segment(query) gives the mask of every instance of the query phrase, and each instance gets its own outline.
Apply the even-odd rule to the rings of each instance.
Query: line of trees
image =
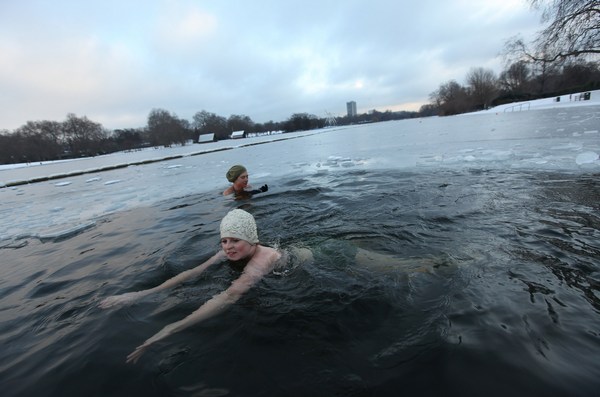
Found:
[[[600,89],[600,65],[596,62],[588,62],[581,60],[572,60],[561,65],[546,65],[541,69],[537,65],[524,61],[518,61],[512,64],[498,76],[490,69],[480,68],[472,68],[467,74],[465,87],[454,80],[442,83],[437,90],[428,95],[431,103],[423,106],[419,112],[423,115],[437,115],[444,116],[480,110],[506,103],[563,95],[569,93]]]
[[[232,115],[229,119],[204,111],[198,112],[191,123],[164,109],[152,109],[149,113],[146,126],[142,128],[107,130],[100,124],[92,121],[85,117],[80,117],[69,113],[64,121],[30,121],[12,132],[7,130],[0,131],[0,163],[5,164],[39,162],[62,159],[93,156],[118,151],[139,149],[145,147],[170,146],[176,144],[184,145],[191,141],[197,140],[200,133],[214,133],[216,139],[227,139],[232,130],[242,130],[250,132],[265,128],[281,128],[275,122],[263,125],[254,123],[248,116]]]
[[[295,113],[283,122],[256,123],[246,115],[232,115],[228,118],[203,110],[196,113],[190,122],[164,109],[152,109],[149,113],[146,126],[142,128],[118,129],[110,131],[85,117],[80,117],[70,113],[63,122],[49,121],[31,121],[11,132],[6,130],[0,132],[0,164],[28,163],[93,156],[120,151],[136,150],[146,147],[166,147],[174,145],[185,145],[191,142],[197,142],[200,134],[214,134],[214,140],[230,139],[231,132],[243,130],[247,134],[274,131],[291,132],[314,129],[335,125],[388,120],[396,118],[413,117],[417,113],[403,112],[371,112],[367,115],[359,115],[355,117],[320,118],[315,115],[306,113]]]
[[[600,70],[598,61],[600,53],[600,0],[528,0],[532,7],[542,10],[542,21],[547,25],[530,44],[519,37],[513,37],[506,42],[503,54],[507,67],[498,77],[492,70],[481,68],[472,68],[466,76],[466,87],[453,80],[441,84],[429,97],[431,103],[421,108],[420,114],[431,114],[448,115],[478,110],[504,103],[561,95],[570,92],[591,90],[600,88]]]
[[[4,164],[38,161],[43,161],[74,157],[80,157],[94,155],[106,151],[109,143],[109,132],[99,124],[90,120],[86,117],[78,117],[73,114],[68,114],[65,121],[61,122],[49,121],[30,121],[12,133],[4,130],[0,136],[0,162]]]

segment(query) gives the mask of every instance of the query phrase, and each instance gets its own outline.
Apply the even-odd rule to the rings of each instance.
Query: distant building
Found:
[[[233,131],[230,136],[231,139],[235,139],[244,138],[245,136],[245,131],[243,130],[239,130],[241,131]]]
[[[351,101],[346,103],[347,109],[347,113],[348,117],[353,117],[357,116],[356,102],[355,101]]]

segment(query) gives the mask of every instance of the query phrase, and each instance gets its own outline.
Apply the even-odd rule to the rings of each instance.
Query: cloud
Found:
[[[536,30],[538,18],[521,0],[485,1],[456,0],[445,2],[426,0],[416,3],[347,0],[343,4],[337,1],[227,1],[205,2],[166,0],[153,2],[133,1],[107,1],[100,4],[62,0],[50,2],[27,0],[22,2],[2,2],[0,10],[0,128],[14,129],[30,120],[61,120],[69,113],[84,115],[108,128],[143,127],[150,109],[163,108],[191,121],[194,112],[206,110],[222,115],[243,114],[258,122],[272,120],[281,121],[298,112],[344,114],[347,100],[356,100],[359,111],[395,109],[426,102],[430,92],[449,79],[462,80],[471,67],[501,68],[497,56],[505,40],[517,33],[530,34]]]

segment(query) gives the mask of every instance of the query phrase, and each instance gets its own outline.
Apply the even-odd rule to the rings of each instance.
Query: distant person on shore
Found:
[[[226,176],[227,180],[233,184],[222,193],[225,196],[233,194],[236,199],[245,198],[250,198],[255,194],[268,191],[268,185],[264,185],[258,189],[252,191],[252,187],[248,184],[249,178],[246,168],[242,165],[234,165],[227,171]]]
[[[150,289],[108,297],[98,305],[102,308],[108,308],[117,305],[130,303],[147,295],[160,291],[171,288],[200,275],[209,267],[216,263],[227,260],[244,266],[242,274],[224,291],[214,296],[185,318],[168,325],[135,349],[132,353],[127,356],[127,362],[135,363],[151,345],[175,333],[183,330],[190,326],[214,316],[236,302],[245,293],[265,276],[279,266],[286,265],[288,261],[295,261],[299,264],[313,261],[312,252],[307,248],[294,248],[284,251],[261,245],[259,242],[255,220],[251,214],[241,209],[234,209],[223,218],[220,225],[221,243],[221,250],[199,266],[184,272],[164,282],[158,286]]]

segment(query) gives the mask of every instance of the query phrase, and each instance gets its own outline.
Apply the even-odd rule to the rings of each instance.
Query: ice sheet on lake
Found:
[[[581,153],[577,155],[576,159],[576,163],[579,165],[588,164],[592,164],[598,161],[599,157],[598,153],[589,151],[587,152]]]
[[[277,192],[279,179],[299,175],[346,172],[350,169],[395,169],[422,172],[429,172],[444,168],[463,169],[491,169],[558,170],[562,172],[596,172],[600,170],[598,126],[600,122],[600,105],[592,106],[565,107],[559,112],[551,109],[525,112],[485,112],[468,116],[417,119],[342,127],[285,135],[250,138],[234,142],[224,141],[155,150],[126,153],[32,167],[0,170],[0,184],[10,180],[47,175],[72,175],[67,178],[9,187],[0,188],[1,240],[29,237],[53,239],[72,235],[93,225],[98,218],[114,212],[152,204],[166,199],[202,193],[214,194],[216,198],[226,200],[220,194],[228,184],[225,178],[226,170],[233,164],[242,163],[248,168],[252,185],[268,183],[271,192]],[[137,164],[101,172],[92,171],[117,164]],[[174,158],[163,162],[144,162],[149,158]]]

